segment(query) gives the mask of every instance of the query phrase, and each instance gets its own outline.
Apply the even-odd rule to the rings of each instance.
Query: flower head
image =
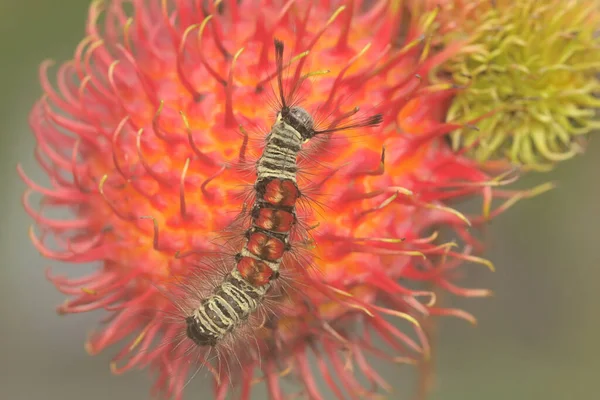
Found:
[[[311,396],[320,397],[308,361],[309,352],[317,355],[317,367],[335,394],[340,393],[325,358],[349,391],[366,395],[369,389],[362,387],[351,371],[361,372],[375,387],[389,387],[363,358],[366,351],[394,362],[412,361],[428,353],[428,345],[418,321],[427,315],[454,315],[472,321],[473,317],[462,311],[437,307],[431,292],[410,288],[427,281],[460,296],[486,296],[488,291],[460,288],[450,281],[463,261],[492,266],[469,252],[479,244],[469,233],[469,225],[488,220],[524,195],[494,188],[510,178],[504,173],[497,177],[448,147],[442,136],[463,125],[442,122],[455,87],[428,82],[428,73],[458,50],[452,46],[431,54],[428,33],[436,14],[404,16],[393,2],[380,1],[362,9],[352,1],[302,4],[290,1],[276,7],[274,2],[207,2],[133,1],[133,15],[129,18],[121,1],[113,0],[103,12],[101,1],[91,4],[86,37],[76,49],[74,59],[58,68],[56,90],[46,76],[51,63],[42,63],[41,80],[45,94],[32,110],[31,125],[38,142],[36,153],[53,186],[44,189],[19,171],[30,187],[24,198],[24,207],[36,220],[42,236],[31,231],[32,242],[45,257],[75,264],[96,262],[100,265],[92,275],[73,279],[48,273],[48,278],[69,298],[58,310],[63,314],[105,309],[109,320],[89,338],[85,346],[92,355],[125,338],[131,338],[112,363],[114,373],[151,365],[158,373],[155,389],[168,397],[179,397],[189,374],[208,361],[173,341],[182,334],[183,319],[173,324],[164,315],[176,312],[176,304],[162,292],[173,282],[206,285],[214,271],[191,271],[190,263],[205,261],[204,253],[221,250],[214,240],[244,208],[239,186],[252,183],[253,173],[233,167],[250,144],[246,132],[256,125],[267,129],[273,124],[273,111],[263,95],[274,84],[273,38],[281,39],[291,51],[286,84],[293,85],[303,73],[316,76],[302,84],[302,105],[308,110],[321,110],[330,122],[352,113],[355,106],[370,106],[383,114],[383,125],[377,130],[327,136],[311,151],[305,172],[314,195],[323,205],[321,212],[315,202],[297,211],[299,220],[309,227],[312,246],[306,257],[292,260],[289,266],[303,272],[307,264],[316,265],[319,273],[302,273],[288,280],[293,289],[280,302],[287,312],[256,328],[245,347],[252,347],[234,383],[241,385],[241,398],[248,398],[256,370],[260,370],[273,400],[284,396],[278,377],[291,370]],[[449,200],[483,194],[483,216],[469,218],[448,207]],[[460,251],[454,243],[438,243],[436,231],[442,227],[452,227],[468,245]],[[216,375],[216,397],[223,398],[229,389],[227,367],[206,365]],[[57,221],[43,214],[47,208],[70,209],[75,218]],[[387,316],[394,316],[411,323],[416,339],[390,323]],[[372,344],[371,333],[378,335],[398,353],[390,356]],[[43,195],[41,211],[34,210],[28,197],[35,191]],[[491,211],[492,197],[505,197],[505,204]]]
[[[455,83],[465,87],[453,100],[447,115],[449,121],[469,121],[492,113],[478,123],[478,131],[462,129],[452,133],[453,148],[472,147],[470,153],[479,161],[504,158],[532,169],[545,169],[582,151],[582,138],[600,126],[597,116],[600,100],[596,97],[600,91],[598,72],[600,68],[600,37],[596,34],[600,21],[600,4],[596,1],[574,0],[479,1],[466,3],[450,0],[441,3],[440,22],[444,30],[443,43],[451,43],[458,38],[468,38],[469,43],[446,63],[442,69],[451,75]]]

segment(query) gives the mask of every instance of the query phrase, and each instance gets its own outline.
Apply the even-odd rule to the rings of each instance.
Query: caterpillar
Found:
[[[282,79],[284,43],[276,38],[274,42],[276,56],[277,78],[281,108],[277,114],[276,120],[266,138],[266,144],[262,154],[256,163],[257,178],[254,185],[255,200],[250,212],[251,226],[245,233],[245,245],[235,257],[236,265],[202,302],[185,318],[187,337],[199,346],[215,346],[227,335],[245,322],[261,305],[273,283],[280,275],[280,267],[285,252],[290,250],[291,246],[289,242],[291,229],[296,222],[295,205],[301,194],[296,181],[298,155],[304,144],[317,135],[352,128],[378,125],[383,120],[380,113],[354,124],[322,130],[315,130],[313,117],[303,107],[288,104],[284,92]]]

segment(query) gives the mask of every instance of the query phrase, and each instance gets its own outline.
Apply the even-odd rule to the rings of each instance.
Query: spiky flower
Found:
[[[477,243],[468,232],[469,219],[447,206],[450,200],[483,194],[484,215],[470,222],[486,221],[524,195],[494,189],[500,182],[463,155],[450,150],[442,136],[462,125],[443,123],[446,106],[455,89],[426,81],[430,70],[456,52],[460,44],[430,56],[428,32],[435,15],[404,18],[395,5],[382,0],[364,8],[353,2],[286,3],[245,1],[213,2],[132,1],[132,16],[123,0],[95,3],[90,8],[86,37],[77,48],[73,60],[58,68],[56,90],[47,77],[50,62],[42,63],[40,78],[45,94],[31,112],[31,126],[37,140],[36,156],[50,178],[51,188],[39,186],[19,170],[30,189],[24,195],[24,206],[37,223],[40,235],[31,230],[32,243],[45,257],[74,264],[94,262],[99,265],[92,275],[73,279],[48,273],[48,277],[69,299],[58,308],[62,314],[104,309],[110,316],[85,345],[92,355],[126,338],[130,338],[111,365],[115,373],[150,365],[158,374],[155,391],[179,399],[188,375],[206,361],[174,341],[186,328],[164,317],[178,310],[170,297],[162,293],[174,282],[208,284],[213,271],[191,270],[186,253],[201,263],[206,251],[220,250],[215,239],[244,207],[238,188],[252,181],[252,174],[233,167],[248,144],[246,133],[256,126],[268,129],[273,123],[273,110],[265,100],[265,90],[274,84],[273,38],[280,38],[292,52],[290,62],[305,69],[289,67],[287,83],[298,73],[327,70],[303,86],[303,106],[310,110],[327,110],[333,122],[357,106],[371,106],[384,114],[382,128],[335,137],[316,146],[304,174],[313,179],[314,195],[326,208],[321,212],[310,206],[298,211],[298,219],[308,226],[315,245],[307,256],[295,259],[300,271],[309,264],[317,265],[318,273],[289,278],[290,291],[282,302],[287,311],[257,328],[242,346],[251,349],[234,383],[240,386],[240,398],[248,399],[258,369],[273,399],[281,399],[285,391],[278,383],[283,371],[292,371],[312,398],[320,397],[308,361],[309,353],[317,354],[317,368],[335,394],[342,395],[332,374],[336,374],[350,394],[362,398],[372,389],[362,387],[352,371],[361,373],[376,387],[389,387],[364,359],[367,352],[397,362],[417,359],[429,351],[418,321],[427,315],[453,315],[473,320],[469,313],[436,307],[432,293],[413,289],[420,282],[429,282],[459,296],[486,296],[488,291],[459,288],[452,280],[461,262],[489,263],[469,253]],[[216,398],[224,398],[229,388],[229,370],[220,363],[204,366],[216,374]],[[468,245],[460,251],[451,243],[437,243],[437,228],[452,227]],[[417,340],[389,322],[386,316],[395,316],[412,323]],[[70,210],[76,216],[69,220],[54,220],[45,213],[48,209]],[[372,334],[378,334],[396,353],[383,352],[372,343]],[[30,194],[42,194],[41,210],[31,206]],[[489,210],[493,196],[508,200],[495,210]]]
[[[600,36],[596,33],[600,24],[600,3],[596,0],[528,0],[522,1],[500,0],[495,1],[483,0],[468,2],[446,0],[435,4],[441,4],[440,23],[444,29],[443,42],[447,44],[459,38],[469,40],[469,44],[448,61],[442,70],[452,75],[454,81],[465,88],[456,95],[447,115],[449,121],[469,121],[491,113],[478,123],[479,130],[462,129],[452,133],[452,144],[454,148],[472,147],[471,154],[478,160],[505,159],[532,169],[543,170],[582,151],[584,137],[600,126],[598,118],[600,83]]]

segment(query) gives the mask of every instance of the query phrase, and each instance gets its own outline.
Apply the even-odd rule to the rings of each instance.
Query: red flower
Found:
[[[411,289],[415,282],[429,282],[462,296],[486,296],[488,291],[458,288],[451,280],[453,272],[464,260],[491,266],[488,262],[468,254],[477,243],[469,234],[469,219],[447,206],[450,200],[484,194],[484,216],[470,222],[483,222],[524,196],[520,193],[496,192],[510,201],[490,213],[493,187],[500,184],[468,159],[452,152],[442,136],[459,126],[442,123],[453,87],[428,84],[427,74],[457,49],[432,52],[427,41],[434,15],[405,17],[384,0],[363,8],[354,2],[243,2],[163,1],[133,1],[133,15],[128,17],[121,1],[113,0],[100,20],[102,2],[91,4],[86,37],[78,47],[73,60],[59,67],[56,90],[46,76],[51,63],[43,62],[40,77],[45,94],[32,110],[31,125],[38,142],[36,156],[51,179],[52,188],[43,188],[21,174],[30,187],[24,198],[25,209],[35,218],[42,235],[31,233],[33,244],[46,257],[75,264],[95,262],[100,266],[93,275],[75,279],[48,274],[48,278],[70,298],[58,310],[68,314],[105,308],[110,318],[86,343],[92,355],[133,334],[111,365],[115,372],[151,365],[159,374],[155,389],[168,397],[180,397],[187,377],[206,361],[204,349],[195,350],[190,341],[179,347],[177,340],[186,334],[182,315],[173,323],[165,314],[179,313],[171,298],[183,299],[173,281],[206,289],[215,271],[190,269],[191,264],[208,260],[200,252],[218,250],[213,240],[243,207],[238,187],[253,181],[252,174],[232,167],[247,142],[238,128],[269,127],[274,123],[272,109],[265,101],[264,88],[271,87],[274,69],[272,46],[274,36],[282,40],[294,58],[288,70],[292,82],[293,72],[330,71],[304,83],[302,105],[309,110],[331,110],[331,121],[361,105],[384,113],[383,127],[337,134],[315,147],[305,172],[323,209],[315,205],[298,210],[299,219],[312,227],[314,249],[288,266],[302,272],[287,281],[293,289],[276,303],[286,311],[277,320],[252,329],[251,338],[240,338],[242,347],[251,348],[234,383],[241,385],[241,398],[248,399],[255,369],[261,369],[272,399],[284,398],[278,377],[290,371],[300,378],[309,397],[320,398],[307,357],[311,352],[317,355],[317,368],[337,396],[361,397],[372,389],[360,386],[352,371],[360,372],[377,387],[389,388],[363,357],[368,352],[395,362],[410,361],[428,353],[428,345],[418,321],[427,315],[452,315],[474,320],[464,311],[436,307],[432,293]],[[235,351],[207,368],[217,375],[216,398],[226,397]],[[74,219],[53,220],[28,205],[31,192],[42,194],[42,207],[72,210]],[[463,252],[437,242],[436,228],[450,226],[468,243]],[[383,318],[392,315],[410,322],[417,334],[417,341]],[[390,356],[373,346],[371,335],[373,331],[398,352]],[[304,273],[308,264],[317,265],[319,274]],[[333,374],[339,377],[348,393],[335,385]],[[165,286],[176,292],[164,297]]]

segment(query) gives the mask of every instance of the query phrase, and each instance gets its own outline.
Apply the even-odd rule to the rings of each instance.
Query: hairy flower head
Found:
[[[203,280],[202,272],[191,274],[187,254],[202,263],[202,253],[220,249],[214,240],[244,208],[239,186],[252,183],[252,173],[233,167],[249,144],[247,132],[258,126],[266,130],[273,124],[273,111],[263,95],[274,84],[273,38],[280,38],[291,51],[286,82],[294,82],[298,74],[315,74],[315,79],[302,83],[302,105],[308,110],[322,110],[330,122],[352,113],[355,106],[366,106],[384,114],[380,128],[335,136],[315,146],[304,172],[323,208],[309,206],[298,210],[298,218],[309,227],[313,246],[306,258],[295,259],[300,271],[307,265],[317,265],[318,274],[302,274],[288,283],[299,288],[281,300],[287,312],[257,328],[244,347],[254,349],[241,366],[240,397],[248,399],[258,369],[273,400],[285,394],[278,378],[291,370],[309,396],[320,397],[308,359],[310,352],[318,356],[316,367],[337,396],[344,390],[362,398],[372,390],[361,385],[353,373],[364,375],[375,387],[390,388],[364,358],[366,352],[399,363],[426,355],[429,348],[418,321],[428,315],[455,315],[472,321],[471,315],[459,310],[438,308],[431,293],[413,288],[426,281],[460,296],[486,296],[488,291],[461,288],[451,281],[458,266],[465,261],[492,267],[488,262],[470,254],[479,243],[469,234],[469,225],[484,222],[526,195],[494,189],[511,178],[506,173],[492,179],[489,172],[448,147],[442,136],[464,125],[443,123],[449,99],[456,93],[456,87],[428,82],[429,72],[460,49],[461,43],[431,53],[429,29],[437,13],[405,17],[394,2],[378,1],[365,8],[352,1],[303,3],[299,2],[187,2],[116,0],[91,4],[86,38],[78,45],[73,59],[59,67],[55,87],[47,76],[50,62],[41,64],[41,81],[45,94],[31,112],[31,126],[37,140],[36,156],[51,180],[51,188],[39,186],[19,170],[30,189],[24,195],[24,207],[35,218],[40,234],[31,229],[31,241],[45,257],[74,264],[96,262],[99,268],[89,276],[74,279],[47,273],[50,280],[70,298],[58,309],[62,314],[104,309],[110,314],[104,325],[91,335],[85,346],[92,355],[125,338],[131,339],[111,363],[114,373],[149,365],[159,374],[154,389],[167,397],[180,397],[188,375],[206,362],[172,340],[183,332],[180,324],[172,324],[163,317],[177,308],[163,292],[174,281]],[[469,218],[448,207],[450,200],[483,194],[483,216]],[[438,243],[436,230],[450,226],[468,244],[462,250],[453,243]],[[218,364],[210,370],[216,373],[216,396],[223,399],[230,388],[227,369]],[[69,220],[51,219],[46,209],[68,209],[76,216]],[[391,316],[407,321],[415,335],[408,334],[387,320]],[[385,352],[374,346],[371,335],[376,334],[395,351]],[[33,192],[42,194],[40,211],[30,205]],[[505,198],[505,203],[492,211],[493,197]],[[337,387],[335,374],[347,389]],[[527,195],[548,189],[545,185]]]
[[[582,138],[600,126],[597,110],[599,106],[600,37],[596,33],[600,24],[600,5],[598,1],[576,0],[475,1],[467,3],[450,0],[441,2],[440,22],[444,30],[443,43],[451,43],[458,38],[469,38],[469,43],[446,63],[442,70],[450,74],[454,82],[465,87],[453,100],[447,115],[449,121],[468,121],[492,113],[478,124],[479,131],[462,129],[452,133],[452,144],[455,149],[466,147],[471,148],[470,153],[479,161],[502,158],[533,169],[547,169],[557,162],[570,158],[582,150]]]

